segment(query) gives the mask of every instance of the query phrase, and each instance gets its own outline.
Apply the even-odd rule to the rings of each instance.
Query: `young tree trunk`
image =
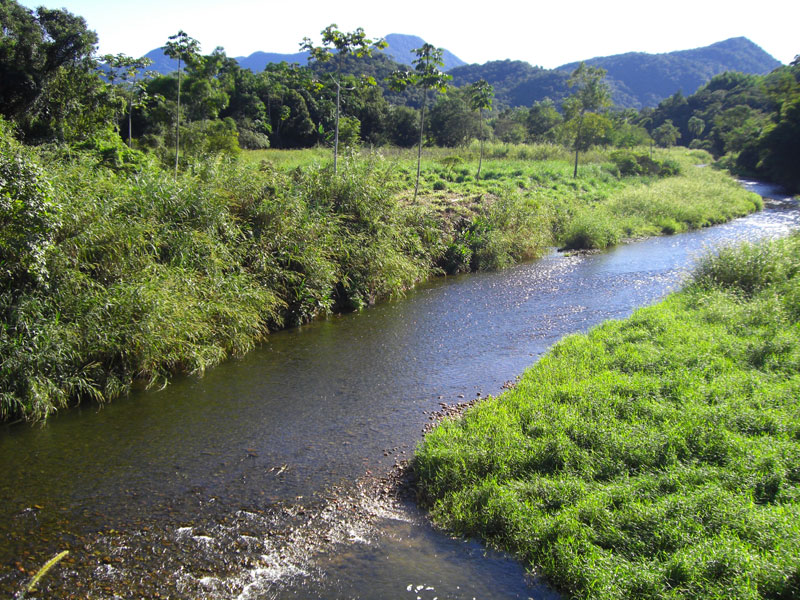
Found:
[[[179,61],[178,76],[178,94],[177,99],[176,122],[176,133],[175,131],[176,139],[175,162],[175,175],[177,178],[178,170],[179,146],[179,132],[180,110],[180,100],[181,78],[181,60],[179,56],[178,61]]]
[[[129,148],[132,148],[132,96],[129,100],[128,121],[128,144]]]
[[[582,111],[579,119],[575,142],[575,158],[574,167],[573,178],[577,178],[578,162],[579,152],[581,136],[583,116],[583,112]]]
[[[421,161],[421,153],[423,141],[424,121],[427,98],[427,89],[423,93],[423,100],[420,123],[420,136],[418,148],[418,158],[416,178],[414,194],[414,202],[416,202],[420,177]]]
[[[338,174],[337,173],[337,160],[338,156],[339,134],[339,127],[340,105],[340,96],[341,86],[339,81],[337,79],[336,84],[337,90],[336,107],[335,130],[334,157],[334,175]]]
[[[484,131],[483,114],[482,109],[479,111],[480,115],[480,147],[479,164],[476,176],[476,181],[479,180],[480,176],[484,146]]]

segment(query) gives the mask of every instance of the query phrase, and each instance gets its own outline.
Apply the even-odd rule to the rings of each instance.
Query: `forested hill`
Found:
[[[639,108],[646,106],[655,106],[662,100],[680,90],[685,95],[690,95],[716,75],[728,71],[735,71],[750,74],[766,74],[782,64],[757,45],[745,37],[735,37],[704,47],[661,54],[629,53],[586,60],[587,64],[604,68],[617,93],[636,99],[637,103],[627,105]],[[570,72],[578,66],[577,62],[563,65],[558,69]]]
[[[258,51],[247,56],[235,57],[241,67],[249,69],[256,73],[263,71],[267,64],[286,62],[290,64],[295,63],[303,65],[307,64],[308,52],[284,53]],[[401,34],[388,34],[385,39],[389,45],[382,52],[389,58],[397,63],[410,66],[415,57],[413,50],[424,45],[427,41],[417,36]],[[162,74],[168,74],[176,69],[176,62],[165,55],[162,48],[158,48],[147,53],[146,57],[153,61],[150,69]],[[446,70],[467,64],[450,51],[445,49],[443,55]]]
[[[706,47],[660,54],[631,53],[588,59],[585,63],[607,69],[607,80],[611,87],[614,102],[617,106],[639,108],[656,105],[679,90],[688,95],[693,93],[717,74],[727,71],[737,71],[750,74],[764,74],[781,65],[778,61],[747,38],[739,37],[716,43]],[[485,79],[494,86],[498,103],[507,106],[528,106],[549,96],[556,103],[569,93],[566,83],[569,74],[579,63],[570,63],[553,70],[534,67],[524,61],[491,61],[483,65],[468,65],[450,70],[455,85],[469,84],[481,78]]]
[[[568,95],[567,80],[569,76],[568,72],[535,67],[524,61],[507,59],[500,61],[491,61],[482,65],[474,64],[455,68],[448,72],[453,77],[452,84],[458,87],[470,84],[483,78],[494,87],[497,106],[529,106],[534,102],[549,98],[558,103]]]

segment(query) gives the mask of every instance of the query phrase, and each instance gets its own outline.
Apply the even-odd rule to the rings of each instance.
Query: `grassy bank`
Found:
[[[427,436],[415,459],[423,498],[438,523],[459,535],[478,536],[515,554],[569,596],[579,598],[795,598],[800,596],[800,247],[800,234],[774,243],[726,250],[701,262],[689,287],[658,305],[637,311],[632,317],[562,341],[524,375],[515,389],[484,401],[457,420],[445,422]]]
[[[659,222],[664,213],[677,222],[696,227],[758,208],[758,197],[741,190],[723,174],[692,164],[705,158],[676,152],[661,157],[678,165],[679,174],[625,175],[607,152],[588,154],[579,178],[572,179],[569,153],[556,146],[489,146],[480,182],[475,180],[475,149],[426,151],[421,200],[410,202],[415,166],[413,153],[391,149],[342,158],[337,178],[331,172],[329,152],[321,150],[252,153],[238,161],[214,158],[198,161],[176,177],[140,155],[132,165],[123,157],[53,148],[33,150],[17,144],[7,127],[0,121],[0,198],[8,224],[0,234],[2,288],[0,292],[0,420],[44,418],[56,409],[81,400],[105,401],[125,393],[135,384],[163,386],[174,372],[200,373],[228,357],[246,352],[272,330],[298,324],[330,312],[358,309],[377,300],[395,296],[432,275],[502,267],[535,256],[551,245],[563,243],[583,219],[614,228],[601,245],[588,240],[583,247],[605,246],[621,237],[667,231]],[[668,201],[668,190],[694,185],[692,199]],[[633,214],[628,226],[621,214]]]

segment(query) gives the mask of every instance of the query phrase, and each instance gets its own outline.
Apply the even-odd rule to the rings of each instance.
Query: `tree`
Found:
[[[588,147],[584,125],[586,113],[594,113],[602,110],[611,104],[609,87],[603,80],[606,74],[606,70],[601,68],[587,65],[582,61],[571,75],[568,81],[569,87],[576,88],[575,93],[564,101],[564,110],[569,120],[573,122],[575,158],[573,177],[577,177],[578,160],[580,150]]]
[[[478,128],[477,115],[471,108],[468,88],[457,88],[448,90],[448,94],[439,96],[429,112],[428,127],[428,137],[432,136],[436,145],[447,147],[453,147],[465,144],[475,136]]]
[[[700,118],[696,116],[692,116],[688,121],[688,128],[690,133],[696,138],[702,134],[705,129],[705,122]]]
[[[116,55],[105,54],[100,60],[106,65],[108,82],[113,85],[118,76],[122,81],[123,90],[127,100],[128,112],[128,128],[127,143],[131,148],[132,140],[132,114],[137,94],[141,97],[145,94],[142,82],[136,80],[141,70],[152,64],[152,60],[146,57],[136,59],[120,53]],[[137,101],[136,108],[140,107],[141,103]]]
[[[352,32],[346,33],[339,31],[336,24],[331,24],[322,31],[322,46],[314,46],[310,38],[304,38],[300,45],[301,49],[310,52],[309,60],[324,63],[334,58],[337,73],[331,78],[336,88],[336,102],[334,148],[334,175],[337,171],[341,96],[342,89],[355,89],[355,85],[348,88],[343,88],[341,70],[346,56],[353,56],[357,57],[370,56],[373,50],[385,48],[388,44],[382,39],[374,41],[366,37],[364,30],[359,28]],[[375,85],[375,79],[370,77],[362,80],[366,84]]]
[[[451,76],[444,73],[438,68],[444,66],[443,55],[443,49],[434,47],[426,42],[422,47],[413,50],[417,57],[412,62],[415,71],[402,70],[393,72],[389,78],[390,88],[396,91],[403,91],[409,86],[414,86],[422,89],[423,97],[420,120],[417,170],[414,194],[414,202],[417,198],[421,164],[421,152],[423,143],[425,112],[429,91],[434,90],[442,92],[446,91],[447,82],[451,80]]]
[[[484,145],[483,124],[484,126],[483,110],[491,110],[494,94],[494,88],[485,79],[481,79],[470,85],[470,105],[472,109],[479,111],[480,121],[480,152],[478,169],[475,180],[479,180],[482,163]]]
[[[513,108],[506,108],[501,111],[492,122],[493,131],[496,138],[505,143],[514,144],[520,144],[525,142],[528,137],[528,130],[527,126],[528,110],[523,107],[515,107]]]
[[[180,29],[176,35],[169,36],[169,40],[163,48],[165,54],[171,58],[178,60],[178,85],[175,132],[176,136],[175,159],[175,173],[177,176],[179,153],[180,102],[181,88],[181,62],[189,62],[199,54],[199,42]]]
[[[528,112],[526,123],[528,134],[532,141],[538,142],[553,141],[556,128],[563,120],[554,103],[550,98],[543,99],[545,100],[534,102],[531,106]]]
[[[406,148],[410,148],[414,146],[417,140],[418,123],[419,113],[413,108],[401,105],[395,105],[390,108],[387,120],[389,138],[393,144]]]
[[[681,136],[680,132],[670,119],[668,119],[653,131],[653,138],[660,147],[668,148],[674,145]]]
[[[27,133],[29,123],[48,121],[47,90],[58,77],[64,77],[64,71],[87,73],[94,69],[94,62],[91,57],[97,40],[96,33],[87,29],[84,19],[63,10],[52,10],[42,7],[38,8],[35,13],[11,0],[0,0],[0,114],[22,125],[23,134]],[[51,131],[45,131],[43,137],[51,137]]]

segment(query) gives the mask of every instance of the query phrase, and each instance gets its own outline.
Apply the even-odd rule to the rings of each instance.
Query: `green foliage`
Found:
[[[97,135],[89,139],[74,145],[74,149],[91,155],[103,166],[116,171],[124,171],[130,173],[138,172],[143,169],[149,160],[148,156],[140,151],[131,149],[125,145],[120,137],[113,132],[109,132],[104,135]]]
[[[750,297],[773,285],[796,277],[800,268],[800,239],[796,236],[790,240],[772,243],[746,244],[725,247],[719,250],[717,254],[704,256],[695,268],[694,280],[697,285],[738,291]]]
[[[674,125],[671,120],[668,119],[653,131],[653,138],[660,147],[668,148],[674,145],[680,137],[680,132]]]
[[[694,166],[694,158],[688,158],[676,153],[668,157],[651,160],[645,155],[614,152],[611,158],[622,167],[637,170],[647,168],[659,169],[661,178],[632,185],[603,201],[597,202],[591,208],[577,211],[574,219],[569,222],[558,240],[563,247],[573,249],[608,247],[622,239],[646,235],[672,234],[723,222],[759,209],[762,205],[760,197],[745,191],[728,177],[712,169]]]
[[[347,87],[342,86],[343,81],[341,71],[344,60],[348,55],[359,58],[370,55],[374,49],[382,49],[386,47],[387,43],[383,39],[375,41],[367,38],[362,28],[349,33],[339,31],[336,24],[331,24],[321,32],[323,46],[315,47],[309,38],[304,38],[300,48],[309,52],[311,61],[326,62],[333,58],[335,50],[336,76],[332,78],[336,91],[336,105],[334,139],[334,174],[337,173],[339,143],[340,139],[340,115],[341,95],[342,91],[355,89],[360,80],[361,84],[375,85],[375,80],[371,77],[350,80],[351,85]],[[358,132],[353,130],[354,123],[352,119],[348,124],[349,145],[353,145],[357,138]]]
[[[566,125],[574,141],[575,160],[573,177],[577,177],[579,151],[586,150],[594,144],[601,143],[606,137],[610,125],[605,118],[597,113],[603,110],[611,104],[609,86],[603,81],[606,72],[603,68],[588,66],[582,62],[572,73],[567,84],[576,91],[566,99],[563,106],[567,121]]]
[[[479,117],[470,106],[470,99],[467,90],[451,90],[448,94],[440,96],[430,111],[430,120],[429,133],[437,146],[446,147],[454,147],[464,145],[478,135]]]
[[[421,163],[421,155],[424,136],[425,112],[429,91],[445,92],[447,83],[453,78],[439,70],[445,65],[442,58],[443,50],[427,43],[414,51],[417,57],[411,62],[414,66],[414,71],[394,71],[389,78],[390,88],[397,91],[402,91],[411,86],[421,89],[423,93],[422,108],[419,123],[419,136],[417,160],[417,173],[415,182],[414,197],[415,201],[418,193]]]
[[[272,328],[302,322],[329,311],[358,308],[385,297],[396,295],[429,275],[440,252],[440,235],[424,212],[398,204],[391,165],[380,161],[345,161],[340,177],[332,179],[330,167],[312,166],[301,172],[279,172],[267,167],[260,169],[214,157],[192,162],[176,179],[145,161],[134,175],[105,167],[102,149],[68,155],[57,149],[41,170],[30,154],[13,141],[4,124],[0,186],[3,214],[11,220],[0,238],[3,264],[0,304],[0,420],[20,416],[43,419],[56,410],[78,400],[109,400],[127,391],[134,381],[163,386],[173,372],[200,373],[231,355],[246,353]]]
[[[95,33],[88,30],[83,19],[64,10],[53,10],[41,7],[34,13],[14,0],[4,0],[0,5],[0,80],[4,83],[0,89],[0,114],[10,119],[23,121],[47,111],[40,100],[55,77],[65,70],[75,74],[86,72],[92,66],[91,57],[97,38]]]
[[[59,212],[52,199],[52,188],[31,153],[14,140],[9,124],[0,117],[0,214],[4,223],[0,233],[0,273],[3,283],[1,290],[4,297],[13,297],[30,284],[45,284],[47,280],[46,252],[53,242],[59,223]]]
[[[773,275],[753,288],[750,278],[755,269],[744,266],[742,288],[752,291],[746,301],[736,290],[735,262],[751,263],[751,250],[719,259],[707,258],[693,285],[658,306],[637,311],[629,320],[608,323],[587,334],[567,338],[525,373],[515,389],[482,402],[459,419],[446,421],[426,437],[414,461],[424,499],[437,522],[460,535],[478,536],[517,555],[567,595],[583,598],[789,598],[799,593],[797,547],[800,542],[800,478],[796,467],[800,454],[797,419],[800,354],[798,253],[800,237],[764,246],[757,261]],[[731,273],[723,288],[709,283],[708,271]]]
[[[654,158],[650,154],[640,151],[621,150],[610,153],[610,160],[615,164],[622,176],[636,176],[640,175],[663,176],[675,175],[679,174],[681,169],[679,164],[675,160]]]
[[[393,144],[402,148],[409,148],[414,146],[418,139],[419,123],[420,116],[417,111],[412,108],[403,106],[395,106],[390,109],[388,120],[389,138]]]
[[[641,121],[650,123],[653,135],[661,145],[671,145],[678,137],[690,147],[705,149],[722,158],[720,164],[749,175],[767,178],[792,190],[800,189],[796,166],[800,153],[797,142],[798,135],[800,84],[800,67],[796,64],[779,67],[764,77],[737,73],[724,73],[716,76],[688,99],[677,94],[662,102],[656,110]]]
[[[552,100],[548,99],[534,103],[529,110],[526,124],[532,141],[537,142],[551,142],[555,140],[554,131],[561,123],[563,119],[561,115],[557,110]]]
[[[716,170],[683,167],[682,175],[664,179],[620,179],[606,152],[590,151],[580,179],[572,179],[568,151],[556,145],[521,146],[487,143],[485,173],[477,181],[466,162],[478,157],[477,145],[457,151],[432,149],[417,203],[409,202],[417,152],[353,153],[342,160],[339,176],[333,177],[325,148],[292,152],[271,150],[244,153],[239,161],[215,153],[227,148],[235,152],[235,125],[230,119],[186,124],[183,133],[188,156],[176,179],[144,155],[126,148],[119,137],[89,139],[80,150],[55,147],[37,155],[19,145],[3,125],[2,197],[14,225],[4,229],[0,345],[0,417],[44,418],[59,408],[81,400],[105,401],[125,393],[135,381],[162,386],[174,372],[200,373],[231,355],[246,352],[272,329],[299,323],[330,311],[358,309],[380,299],[395,296],[434,273],[500,268],[535,255],[564,238],[575,222],[611,222],[617,227],[615,237],[654,233],[721,220],[754,208],[752,200]],[[191,150],[195,127],[200,150]],[[219,147],[205,147],[216,139],[219,126]],[[674,150],[675,160],[690,161]]]

